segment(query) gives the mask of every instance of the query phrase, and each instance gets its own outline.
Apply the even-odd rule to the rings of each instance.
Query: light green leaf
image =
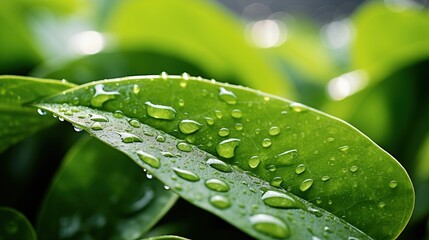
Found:
[[[408,175],[398,162],[356,129],[342,121],[297,103],[242,87],[185,77],[147,76],[96,82],[67,91],[63,94],[46,99],[37,106],[58,114],[130,156],[137,163],[151,172],[181,196],[196,205],[212,212],[256,238],[282,237],[307,238],[330,235],[334,238],[345,238],[352,236],[362,239],[369,237],[356,228],[375,238],[394,238],[400,233],[409,220],[414,205],[414,191]],[[70,116],[62,114],[61,109],[69,109],[75,113]],[[69,106],[70,102],[79,97],[79,106]],[[219,162],[211,158],[224,160]]]
[[[23,214],[13,209],[5,207],[0,207],[0,239],[15,240],[37,240],[34,230],[32,226],[27,219]]]
[[[151,180],[147,179],[141,169],[128,160],[126,156],[99,141],[86,138],[80,141],[70,150],[58,175],[55,179],[45,202],[39,219],[38,232],[41,239],[80,239],[90,236],[96,239],[135,239],[141,236],[147,231],[167,212],[177,199],[177,195],[170,191],[165,190],[162,183],[155,179]]]
[[[169,235],[165,235],[167,236],[161,236],[146,238],[142,240],[187,240],[187,238],[185,238],[177,236]]]
[[[47,119],[40,116],[34,108],[23,106],[27,103],[62,91],[75,86],[74,84],[62,82],[57,80],[45,80],[27,77],[9,76],[0,76],[0,125],[2,126],[0,129],[0,152],[4,150],[11,145],[40,129],[55,122],[51,119]]]

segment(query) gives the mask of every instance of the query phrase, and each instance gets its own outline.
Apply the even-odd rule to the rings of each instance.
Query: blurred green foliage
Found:
[[[429,100],[427,80],[429,76],[429,10],[417,6],[385,4],[377,1],[366,1],[348,18],[336,22],[348,31],[350,38],[342,47],[332,47],[329,43],[329,30],[342,29],[334,25],[321,26],[308,18],[291,13],[275,19],[286,25],[287,37],[283,44],[270,48],[260,48],[246,40],[244,21],[216,2],[191,0],[178,2],[164,0],[128,1],[105,0],[89,1],[78,0],[68,1],[42,0],[3,0],[0,10],[0,74],[14,74],[64,79],[79,84],[98,79],[143,74],[158,74],[162,71],[173,74],[188,73],[247,86],[302,102],[348,121],[373,139],[400,161],[409,173],[416,187],[416,207],[412,221],[400,237],[402,239],[427,239],[429,208],[427,197],[429,190],[429,136]],[[55,132],[65,126],[53,126],[2,152],[0,164],[0,205],[13,207],[24,213],[33,224],[51,180],[67,150],[80,136],[70,130],[65,136]],[[75,34],[89,30],[103,33],[105,45],[102,51],[93,55],[80,55],[73,51],[70,40]],[[335,79],[355,79],[362,84],[357,92],[340,99],[334,99],[328,89]],[[40,147],[51,144],[56,151],[43,151]],[[167,219],[175,223],[175,218],[167,215]],[[341,32],[334,32],[334,41]]]

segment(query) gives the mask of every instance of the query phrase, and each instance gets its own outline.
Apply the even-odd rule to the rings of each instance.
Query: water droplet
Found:
[[[266,148],[271,146],[272,144],[272,143],[271,139],[267,138],[265,138],[264,140],[263,138],[262,145],[265,149]]]
[[[287,166],[294,164],[294,163],[298,157],[298,150],[296,149],[292,149],[281,153],[275,156],[276,159],[276,163],[280,165]]]
[[[311,208],[308,208],[308,212],[316,216],[317,217],[321,217],[323,214],[317,209],[313,208],[309,207]]]
[[[101,84],[97,84],[94,88],[95,88],[95,93],[91,99],[90,103],[91,103],[92,106],[97,107],[102,107],[102,105],[107,101],[116,98],[116,96],[120,95],[119,92],[116,91],[108,92],[103,89],[105,85]]]
[[[282,208],[302,208],[303,206],[298,203],[293,197],[281,192],[270,190],[263,194],[262,198],[261,198],[265,204],[271,207]]]
[[[280,219],[271,215],[265,214],[258,214],[250,217],[249,219],[253,228],[259,232],[276,238],[285,238],[289,236],[290,232],[290,231],[287,225]]]
[[[153,175],[149,173],[146,173],[146,177],[149,179],[152,179],[153,177]]]
[[[142,139],[134,134],[125,132],[117,132],[120,136],[123,143],[129,143],[138,142],[142,142]]]
[[[140,126],[140,122],[136,119],[131,119],[128,121],[130,125],[136,128],[139,128]]]
[[[92,114],[90,118],[90,120],[97,122],[107,122],[109,121],[107,117],[101,115],[93,114]]]
[[[169,106],[159,105],[154,104],[148,101],[145,103],[147,107],[147,113],[149,116],[157,119],[172,120],[175,118],[176,110],[173,108]]]
[[[190,134],[195,132],[199,130],[200,129],[202,125],[199,123],[193,120],[182,120],[179,124],[179,129],[182,133],[186,134]]]
[[[220,192],[225,192],[229,191],[230,188],[228,184],[225,182],[219,179],[210,179],[205,181],[205,184],[209,189]]]
[[[290,109],[291,107],[292,111],[299,113],[300,112],[304,112],[308,110],[307,107],[302,104],[294,102],[290,104]]]
[[[210,126],[214,124],[214,119],[209,117],[206,117],[204,118],[207,124],[210,125]]]
[[[241,141],[240,139],[234,138],[230,138],[219,143],[216,148],[218,155],[224,158],[233,158],[235,155],[235,150]]]
[[[219,119],[221,119],[223,116],[222,112],[219,110],[215,110],[215,116]]]
[[[192,151],[192,147],[186,143],[185,142],[182,142],[178,143],[176,147],[181,151],[186,152],[190,152]]]
[[[268,96],[264,96],[263,100],[264,98],[264,101],[269,101],[270,99],[270,97]]]
[[[165,137],[161,135],[157,135],[156,137],[156,141],[159,142],[165,142]]]
[[[182,107],[186,104],[185,103],[184,99],[179,99],[178,101],[178,105]]]
[[[321,180],[325,182],[329,180],[331,177],[326,175],[324,176],[323,177],[322,175]]]
[[[341,151],[346,152],[349,148],[349,146],[340,146],[338,149]]]
[[[383,202],[379,202],[378,206],[381,208],[384,208],[386,204]]]
[[[241,131],[243,129],[243,125],[240,123],[236,123],[235,125],[235,129],[239,131]]]
[[[190,171],[177,168],[173,168],[173,170],[176,174],[178,176],[183,179],[194,182],[198,181],[201,179],[196,174]]]
[[[62,122],[64,121],[64,118],[62,117],[58,117],[58,120]]]
[[[188,73],[184,72],[182,75],[182,78],[185,80],[189,80],[190,79],[190,75]]]
[[[38,114],[42,116],[44,116],[48,113],[46,111],[39,108],[38,107],[37,112]]]
[[[277,167],[274,165],[269,165],[269,167],[268,165],[266,169],[271,172],[273,172],[277,170]]]
[[[278,135],[280,132],[280,128],[276,126],[274,126],[270,128],[268,132],[270,134],[268,135],[274,136]]]
[[[358,172],[359,167],[358,169],[358,166],[354,165],[349,168],[350,172],[355,173],[357,170]]]
[[[117,118],[123,118],[124,116],[123,112],[119,110],[116,110],[113,114],[114,117]]]
[[[249,159],[248,164],[251,168],[255,168],[258,167],[259,163],[260,165],[260,158],[257,156],[253,156]]]
[[[304,171],[305,173],[306,168],[305,164],[300,164],[296,167],[295,171],[296,175],[297,173],[298,175],[303,173]]]
[[[227,128],[221,128],[218,133],[219,136],[224,137],[228,136],[230,133],[229,129]]]
[[[300,185],[300,190],[303,192],[307,191],[312,185],[313,183],[313,179],[307,179],[303,181]]]
[[[212,158],[211,158],[207,160],[207,164],[212,167],[222,172],[231,172],[232,170],[230,166],[224,162],[218,159]]]
[[[237,109],[233,109],[231,113],[231,115],[232,117],[237,119],[242,118],[242,114],[241,110]]]
[[[170,188],[169,186],[165,185],[164,184],[164,189],[167,190],[171,189]]]
[[[275,177],[270,181],[270,185],[276,187],[280,187],[283,180],[281,177]]]
[[[220,99],[228,104],[232,104],[230,105],[236,104],[237,100],[237,98],[235,94],[233,92],[226,89],[222,87],[220,88],[219,97]]]
[[[156,157],[152,155],[147,153],[140,150],[136,152],[136,153],[141,160],[150,166],[154,168],[159,168],[160,166],[160,160]]]
[[[78,97],[74,97],[72,100],[72,105],[76,106],[77,105],[78,105],[80,101]]]
[[[160,75],[162,79],[166,80],[168,77],[168,75],[164,70]]]
[[[398,184],[396,180],[393,180],[389,182],[389,187],[393,189],[397,187]]]
[[[255,134],[259,135],[258,134],[260,133],[260,129],[258,128],[255,129]]]
[[[215,195],[215,196],[210,197],[209,202],[215,207],[221,209],[225,209],[230,207],[231,205],[231,203],[227,197],[219,195]]]
[[[94,122],[91,126],[90,128],[93,130],[103,130],[103,127],[100,122]]]
[[[327,137],[327,142],[333,142],[335,139],[336,138],[330,137],[328,139]]]
[[[77,132],[81,132],[83,129],[75,125],[73,125],[74,130]]]
[[[140,92],[140,88],[138,84],[134,84],[132,90],[134,94],[138,94]]]

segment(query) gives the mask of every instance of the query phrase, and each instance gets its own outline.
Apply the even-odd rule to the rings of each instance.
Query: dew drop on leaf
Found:
[[[142,142],[142,139],[134,134],[125,132],[117,132],[120,136],[123,143],[129,143],[138,142]]]
[[[305,173],[306,168],[305,164],[300,164],[296,167],[295,172],[295,173],[299,175],[303,173],[304,171]]]
[[[97,130],[95,131],[99,130],[103,130],[103,127],[100,122],[94,122],[91,126],[90,128],[93,130]]]
[[[188,181],[195,182],[200,180],[199,176],[192,172],[187,170],[177,168],[173,168],[173,170],[177,176]]]
[[[193,120],[182,120],[179,124],[179,130],[184,134],[189,134],[193,133],[197,131],[201,128],[202,125],[199,123]]]
[[[298,156],[298,150],[296,149],[292,149],[281,153],[275,156],[276,160],[276,163],[280,165],[287,166],[294,164]]]
[[[178,105],[182,107],[186,104],[185,103],[184,99],[179,99],[178,101]]]
[[[150,166],[154,168],[159,168],[160,166],[160,160],[156,157],[152,155],[147,153],[140,150],[136,152],[136,153],[141,160]]]
[[[153,177],[153,175],[149,173],[146,173],[146,177],[149,179],[152,179]]]
[[[241,110],[237,109],[233,109],[231,113],[231,115],[232,117],[237,119],[242,118],[242,114]]]
[[[272,140],[269,138],[265,138],[264,140],[263,138],[262,145],[265,149],[266,148],[270,147],[272,144]]]
[[[283,180],[282,178],[277,176],[278,177],[274,177],[270,182],[270,185],[276,187],[280,187]]]
[[[235,129],[239,131],[241,131],[243,129],[243,125],[240,123],[236,123],[235,125]]]
[[[179,151],[187,152],[191,152],[192,150],[191,146],[184,142],[181,142],[176,145],[177,149],[181,150]]]
[[[139,128],[140,126],[140,122],[136,119],[130,119],[128,122],[131,126],[135,128]]]
[[[165,80],[168,78],[168,75],[164,70],[160,75],[161,78]]]
[[[123,118],[124,116],[123,112],[119,110],[116,110],[113,114],[114,117],[117,118]]]
[[[107,122],[109,121],[107,117],[100,115],[96,114],[92,114],[90,118],[90,120],[97,122]]]
[[[147,114],[151,117],[157,119],[169,120],[173,120],[174,119],[176,114],[176,110],[170,106],[167,106],[154,104],[149,101],[145,102],[145,104],[147,107]]]
[[[95,87],[95,93],[91,99],[90,103],[91,103],[92,106],[97,107],[102,107],[102,105],[107,101],[116,98],[116,96],[120,95],[119,92],[115,91],[108,92],[103,89],[105,85],[101,84],[97,84]]]
[[[222,87],[220,88],[219,97],[220,99],[230,105],[236,104],[237,100],[237,98],[235,94],[233,92],[226,89]]]
[[[38,114],[42,116],[44,116],[48,113],[47,112],[39,108],[38,107],[37,112]]]
[[[249,159],[248,164],[251,168],[255,168],[258,167],[259,163],[260,165],[260,160],[259,156],[253,156]]]
[[[77,132],[81,132],[83,129],[75,125],[73,125],[73,129]]]
[[[209,179],[205,181],[205,183],[206,187],[214,191],[222,192],[226,192],[229,191],[230,188],[228,184],[225,182],[219,179]]]
[[[204,118],[207,124],[210,125],[210,126],[214,124],[214,119],[209,117],[206,117]]]
[[[396,180],[393,180],[389,182],[389,187],[393,189],[397,187],[398,184]]]
[[[280,208],[301,208],[304,206],[298,202],[292,197],[284,193],[276,191],[270,190],[266,192],[265,192],[261,198],[265,204],[271,207]]]
[[[274,136],[278,135],[280,132],[280,128],[276,126],[272,126],[269,130],[269,132],[268,130],[269,135]]]
[[[277,170],[277,167],[274,165],[269,165],[269,167],[268,165],[266,169],[271,172],[273,172]]]
[[[156,137],[156,141],[159,142],[165,142],[165,137],[161,135],[157,135]]]
[[[223,116],[222,112],[219,110],[215,110],[215,116],[219,119],[221,119]]]
[[[271,236],[277,238],[285,238],[289,236],[290,232],[290,231],[287,225],[280,219],[271,215],[265,214],[257,214],[250,217],[249,220],[253,228],[257,231],[263,234]]]
[[[321,179],[324,183],[325,182],[329,180],[330,178],[330,176],[324,175],[326,176],[322,176]]]
[[[218,135],[222,137],[225,137],[229,135],[230,133],[229,129],[227,128],[222,128],[218,131]]]
[[[233,158],[235,155],[235,150],[241,141],[240,139],[235,138],[231,138],[221,142],[217,145],[216,150],[219,155],[220,156],[224,158]]]
[[[299,113],[300,112],[304,112],[308,110],[305,106],[299,103],[294,102],[290,104],[290,109],[291,107],[292,111]]]
[[[213,168],[219,171],[228,173],[229,172],[233,171],[232,170],[230,166],[224,162],[218,159],[212,158],[211,158],[207,160],[207,164]]]
[[[189,80],[190,79],[190,75],[188,73],[184,72],[182,75],[182,78],[185,80]]]
[[[355,173],[357,170],[358,172],[359,167],[358,169],[358,166],[354,165],[350,167],[349,170],[350,172]]]
[[[383,202],[379,202],[378,206],[381,208],[384,208],[386,204]]]
[[[345,146],[347,145],[343,146],[340,146],[338,149],[341,151],[346,152],[349,148],[349,146]]]
[[[134,84],[132,90],[134,94],[138,94],[140,91],[140,86],[138,84]]]
[[[215,195],[215,196],[210,197],[209,202],[215,207],[221,209],[225,209],[230,207],[231,206],[231,202],[230,201],[227,197],[219,195]]]
[[[307,191],[312,185],[313,183],[313,179],[307,179],[303,181],[300,185],[300,190],[303,192]]]

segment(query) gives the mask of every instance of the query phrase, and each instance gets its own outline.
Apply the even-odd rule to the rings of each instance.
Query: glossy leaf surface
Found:
[[[33,240],[37,239],[33,228],[29,222],[26,217],[19,212],[13,209],[4,207],[0,207],[0,239],[15,240]]]
[[[147,168],[163,182],[174,189],[185,199],[220,216],[254,237],[263,238],[268,236],[264,232],[267,228],[283,237],[290,236],[304,238],[326,234],[325,227],[338,237],[343,238],[354,235],[360,238],[367,238],[350,226],[352,225],[374,238],[394,238],[400,233],[408,221],[413,208],[414,192],[408,176],[402,167],[389,155],[361,133],[346,123],[300,104],[245,88],[191,78],[187,75],[180,77],[163,75],[120,79],[90,83],[45,100],[37,106],[58,114],[130,156],[141,166]],[[213,178],[220,179],[229,185],[228,189],[223,188],[220,183],[214,188],[208,187],[206,181]],[[267,198],[271,199],[275,199],[292,198],[297,205],[282,201],[279,211]],[[69,105],[74,97],[79,97],[79,104],[74,106]],[[211,158],[223,159],[227,167],[216,161],[207,161]],[[61,113],[73,109],[75,113],[68,117]],[[210,200],[221,203],[222,207],[210,205]],[[107,119],[99,123],[94,116],[101,116]],[[216,163],[221,171],[208,167]],[[276,220],[259,214],[275,215]],[[291,227],[275,228],[284,224]],[[258,225],[259,219],[265,224]],[[138,121],[138,126],[132,120]],[[252,174],[245,174],[243,170]]]
[[[141,169],[128,160],[126,156],[99,141],[92,139],[84,138],[71,148],[59,173],[55,179],[45,202],[44,207],[39,219],[38,233],[42,239],[81,239],[87,237],[91,237],[95,239],[135,239],[141,236],[155,224],[170,208],[177,199],[177,195],[170,191],[165,190],[162,183],[154,179],[147,179]]]

